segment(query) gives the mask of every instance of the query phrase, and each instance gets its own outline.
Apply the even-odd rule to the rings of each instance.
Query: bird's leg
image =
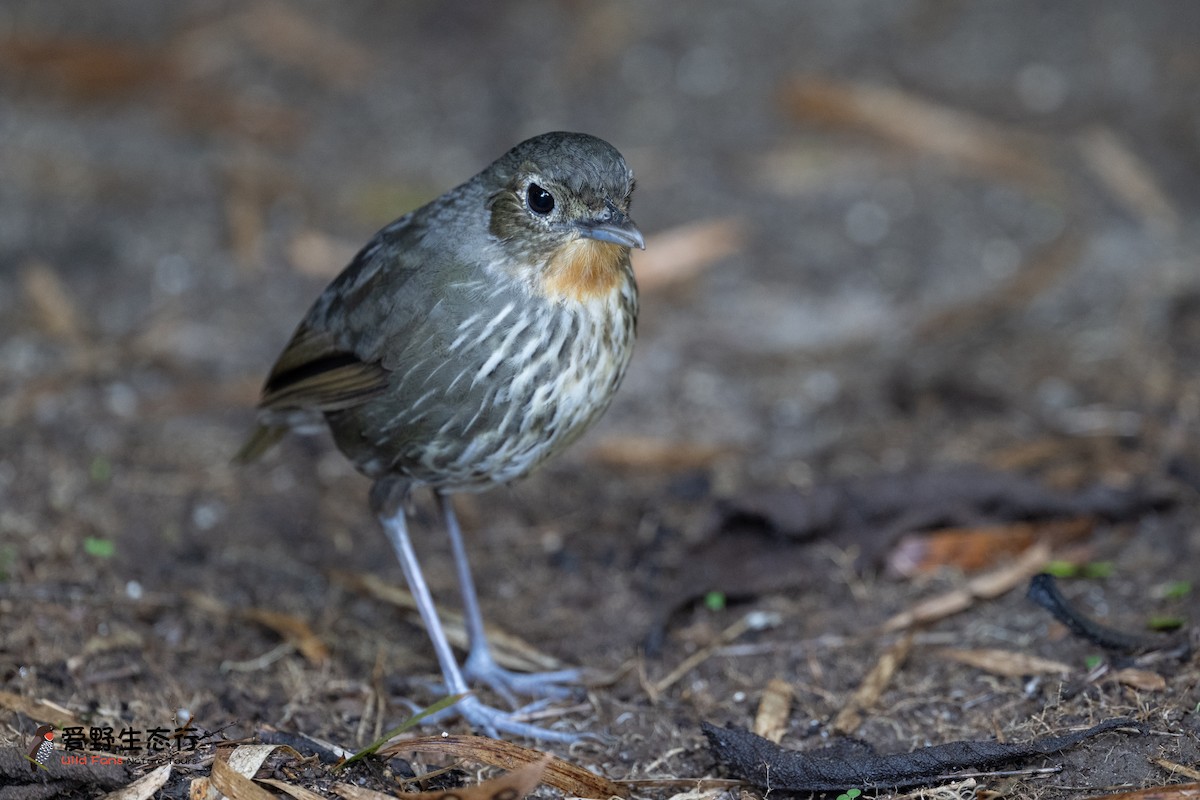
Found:
[[[495,660],[488,642],[460,527],[448,495],[438,492],[438,498],[448,532],[463,600],[465,622],[469,639],[469,653],[463,669],[468,677],[488,685],[515,705],[513,694],[547,698],[560,698],[573,694],[573,687],[564,684],[579,683],[582,671],[574,669],[537,673],[519,673],[504,669]]]
[[[500,732],[550,741],[572,742],[579,738],[574,734],[551,730],[515,720],[513,714],[486,705],[470,694],[462,671],[458,665],[443,628],[408,534],[404,508],[401,504],[390,513],[380,515],[380,519],[401,563],[408,585],[431,640],[441,669],[448,694],[467,694],[447,711],[460,715],[474,727],[482,730],[497,739]],[[440,719],[442,715],[434,715],[433,720]]]

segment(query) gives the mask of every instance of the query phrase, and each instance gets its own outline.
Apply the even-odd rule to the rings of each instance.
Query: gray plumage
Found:
[[[581,219],[626,225],[633,175],[618,152],[604,141],[581,133],[549,133],[523,142],[467,182],[383,228],[315,302],[272,371],[264,390],[262,422],[266,429],[244,448],[243,458],[253,458],[289,427],[299,427],[323,415],[340,449],[367,475],[454,490],[475,490],[519,478],[574,439],[606,408],[628,364],[636,326],[637,296],[627,248],[597,242],[616,251],[614,291],[576,301],[542,292],[545,272],[563,246],[580,240]],[[532,182],[555,195],[557,220],[532,213],[523,194]]]

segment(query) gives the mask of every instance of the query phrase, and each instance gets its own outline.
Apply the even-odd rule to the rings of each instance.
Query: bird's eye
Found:
[[[527,189],[527,203],[530,210],[537,214],[544,216],[549,214],[554,208],[555,204],[555,200],[552,194],[542,187],[532,182]]]

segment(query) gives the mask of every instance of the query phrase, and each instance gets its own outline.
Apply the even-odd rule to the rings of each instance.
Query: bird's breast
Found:
[[[364,439],[357,462],[367,474],[400,473],[415,481],[455,491],[477,490],[519,478],[578,437],[607,407],[626,370],[636,331],[637,291],[627,255],[617,246],[615,261],[607,251],[580,245],[571,251],[577,256],[568,261],[563,253],[546,273],[559,301],[520,284],[464,285],[456,288],[476,298],[471,305],[458,304],[459,319],[443,325],[436,337],[414,336],[397,358],[389,392],[353,415],[332,422],[335,430]],[[441,339],[443,344],[432,348],[425,343]]]
[[[607,297],[619,289],[628,268],[628,249],[619,245],[580,237],[563,244],[549,258],[539,279],[535,284],[535,291],[546,299],[558,302],[583,302]]]

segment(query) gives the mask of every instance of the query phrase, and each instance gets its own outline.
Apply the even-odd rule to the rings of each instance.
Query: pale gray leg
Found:
[[[448,532],[463,600],[465,622],[469,639],[469,651],[463,672],[470,678],[488,685],[515,705],[513,694],[522,694],[535,697],[561,698],[573,694],[573,687],[562,684],[579,683],[582,671],[574,669],[537,673],[519,673],[506,670],[496,663],[487,639],[461,530],[449,496],[438,491],[437,495]]]
[[[401,505],[388,514],[381,514],[380,519],[401,563],[408,585],[429,635],[449,694],[462,694],[468,692],[466,680],[457,663],[437,614],[433,600],[425,581],[409,537],[403,506]],[[537,739],[565,742],[577,741],[578,735],[555,731],[515,720],[513,714],[485,705],[474,695],[467,695],[447,711],[460,715],[474,727],[495,738],[502,732]]]

